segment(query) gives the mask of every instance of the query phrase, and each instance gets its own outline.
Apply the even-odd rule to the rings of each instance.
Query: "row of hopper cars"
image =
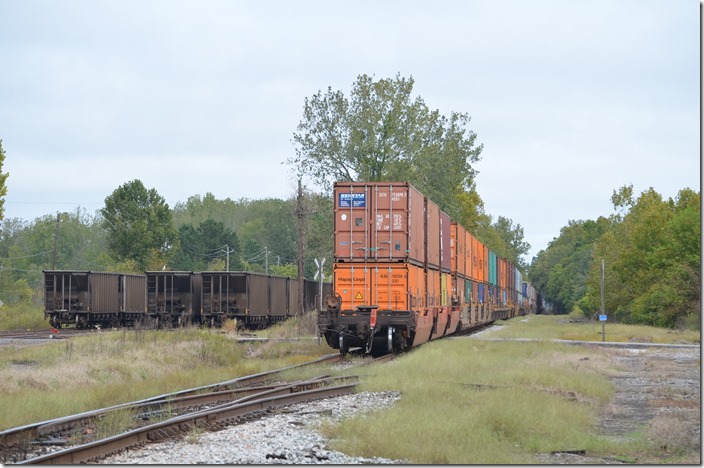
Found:
[[[148,271],[143,275],[75,270],[45,270],[44,277],[45,317],[54,328],[70,325],[81,328],[133,326],[137,325],[163,327],[183,326],[190,324],[220,326],[228,319],[237,321],[238,325],[250,328],[262,328],[295,315],[298,309],[299,282],[295,279],[250,272],[198,272]],[[320,298],[320,283],[304,279],[303,288],[304,310],[313,310]],[[323,283],[323,296],[331,291],[331,283]]]
[[[344,354],[352,347],[363,347],[367,353],[382,354],[401,351],[462,330],[477,328],[501,319],[537,312],[542,299],[531,284],[523,280],[522,272],[507,259],[498,257],[462,226],[455,222],[432,201],[407,182],[336,182],[334,186],[334,252],[332,292],[325,300],[325,309],[318,312],[318,328],[328,345]]]

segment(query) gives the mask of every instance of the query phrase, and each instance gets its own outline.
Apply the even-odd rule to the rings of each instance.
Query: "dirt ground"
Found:
[[[545,454],[540,460],[547,464],[615,464],[619,463],[660,464],[669,463],[701,465],[701,364],[700,347],[675,348],[667,347],[641,347],[637,348],[605,348],[600,350],[608,355],[614,366],[608,372],[615,386],[615,394],[600,416],[599,424],[604,436],[620,441],[632,440],[636,433],[644,435],[647,442],[646,448],[636,456],[594,457],[582,452]]]

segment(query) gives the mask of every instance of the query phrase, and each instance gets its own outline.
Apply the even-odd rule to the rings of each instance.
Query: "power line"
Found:
[[[53,252],[53,248],[49,250],[45,251],[34,254],[22,256],[14,257],[10,257],[4,258],[1,260],[13,260],[17,259],[28,258],[43,255],[47,253]]]

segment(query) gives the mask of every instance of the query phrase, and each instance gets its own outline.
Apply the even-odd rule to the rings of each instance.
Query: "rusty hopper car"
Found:
[[[269,307],[269,279],[268,275],[247,272],[202,272],[202,300],[203,322],[213,325],[217,325],[227,319],[237,320],[242,326],[264,326],[268,323]]]
[[[191,323],[199,323],[201,314],[201,289],[202,283],[201,274],[188,271],[146,271],[146,278],[146,318],[154,322],[158,326],[182,326]]]
[[[202,272],[202,321],[215,327],[228,319],[235,320],[242,326],[253,328],[261,328],[282,321],[291,316],[295,315],[298,307],[298,283],[295,279],[250,272]],[[304,307],[306,304],[306,291],[304,282]]]
[[[67,325],[74,325],[78,328],[83,328],[95,326],[116,326],[120,324],[122,311],[126,300],[131,301],[133,297],[133,291],[131,287],[135,281],[125,283],[123,274],[118,273],[96,272],[85,270],[45,270],[44,274],[45,308],[44,315],[52,326],[58,328]]]
[[[218,326],[228,319],[235,320],[242,326],[253,328],[261,328],[295,315],[298,307],[298,295],[299,287],[296,279],[251,272],[228,272],[214,271],[201,273],[202,277],[202,322],[214,326]],[[305,279],[304,284],[304,310],[310,310],[316,307],[315,299],[318,295],[319,284]],[[329,294],[332,290],[332,283],[323,283],[323,294]]]
[[[120,325],[126,325],[133,324],[143,319],[145,315],[146,305],[146,276],[133,274],[121,274],[119,286],[120,320]]]

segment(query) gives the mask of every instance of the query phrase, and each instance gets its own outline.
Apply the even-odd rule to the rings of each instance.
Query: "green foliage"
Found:
[[[227,266],[227,262],[220,262],[220,257],[227,255],[225,248],[229,254],[229,267],[231,272],[242,269],[238,236],[233,232],[226,229],[223,223],[210,219],[199,224],[197,228],[189,224],[181,225],[179,229],[179,246],[171,264],[172,270],[189,271],[205,271],[210,270],[222,263],[224,270]]]
[[[88,269],[98,271],[120,271],[114,261],[106,255],[105,233],[99,221],[88,215],[84,209],[78,208],[74,212],[58,214],[58,230],[56,215],[45,215],[30,223],[16,218],[4,220],[2,226],[2,236],[0,236],[0,255],[2,267],[0,274],[0,299],[9,304],[39,304],[42,300],[42,269]],[[29,298],[25,291],[25,285],[31,289],[32,293]],[[56,255],[54,256],[54,245],[56,245]]]
[[[0,330],[47,330],[47,339],[49,336],[49,326],[44,316],[43,307],[31,303],[31,298],[35,291],[27,285],[26,281],[22,279],[17,281],[15,291],[19,298],[11,297],[9,300],[13,302],[0,307]]]
[[[570,312],[576,305],[590,316],[600,309],[601,281],[601,260],[605,265],[605,281],[604,293],[606,312],[620,322],[658,326],[671,328],[698,325],[701,305],[701,290],[700,257],[701,235],[700,194],[690,189],[682,189],[676,198],[665,200],[652,187],[634,199],[632,186],[625,186],[612,194],[612,201],[617,212],[608,219],[602,217],[595,221],[571,221],[549,245],[547,249],[538,254],[530,269],[531,281],[557,312]]]
[[[700,219],[700,194],[690,189],[681,189],[676,199],[663,200],[661,196],[651,188],[640,195],[625,215],[613,217],[613,228],[598,241],[595,247],[595,259],[605,259],[605,296],[606,310],[614,312],[618,320],[628,323],[638,323],[667,327],[684,326],[692,314],[699,315],[701,306],[700,248],[701,244]],[[583,303],[593,306],[599,297],[599,271],[594,267],[591,271],[588,284],[588,293]]]
[[[140,180],[133,180],[122,185],[105,199],[105,206],[101,211],[104,226],[107,232],[107,244],[110,252],[117,261],[134,260],[142,270],[153,269],[161,269],[161,265],[167,263],[170,251],[177,240],[177,234],[173,225],[172,214],[164,199],[153,189],[147,190]]]
[[[305,99],[303,116],[294,135],[297,155],[286,161],[296,168],[300,175],[306,174],[329,193],[334,181],[408,181],[436,203],[453,218],[469,228],[476,222],[481,204],[474,185],[475,171],[471,164],[478,161],[483,145],[475,146],[476,134],[467,128],[471,119],[467,114],[452,112],[449,118],[429,109],[420,97],[412,98],[414,78],[397,77],[375,81],[367,75],[359,75],[348,98],[340,91],[319,92]]]
[[[552,304],[555,311],[559,313],[570,312],[573,308],[584,295],[586,290],[586,279],[592,266],[594,242],[609,228],[610,222],[604,218],[600,218],[596,221],[570,221],[568,226],[562,228],[559,237],[553,240],[546,249],[540,252],[533,261],[530,271],[530,277],[533,284],[543,295],[544,299]]]
[[[527,266],[523,256],[527,254],[531,245],[524,241],[524,231],[520,224],[513,225],[513,221],[500,215],[496,222],[492,222],[492,217],[486,214],[481,214],[479,217],[473,232],[487,247],[490,250],[496,253],[500,257],[506,258],[517,266],[524,269]]]
[[[267,262],[270,269],[275,265],[297,264],[297,218],[295,212],[296,200],[267,199],[257,200],[242,199],[235,201],[230,199],[218,200],[208,192],[204,197],[196,195],[189,198],[187,202],[177,204],[174,209],[174,224],[181,230],[184,225],[196,226],[207,220],[217,221],[237,236],[240,248],[240,263],[238,268],[249,271],[265,272]],[[306,241],[304,277],[312,278],[315,272],[314,258],[327,257],[330,261],[332,254],[332,197],[328,195],[320,195],[305,191],[304,196],[304,224]],[[233,258],[231,253],[231,270],[236,269],[232,266]],[[329,260],[325,267],[331,265]]]
[[[2,170],[5,158],[5,153],[2,147],[2,141],[0,138],[0,221],[4,220],[4,204],[5,200],[4,198],[7,194],[7,187],[6,183],[9,173],[2,173]]]

